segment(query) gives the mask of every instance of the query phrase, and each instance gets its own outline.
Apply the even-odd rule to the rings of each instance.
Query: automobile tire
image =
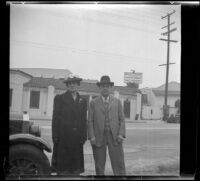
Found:
[[[17,144],[19,145],[14,145],[10,147],[9,154],[9,176],[28,175],[45,175],[50,174],[50,165],[49,161],[47,157],[43,152],[42,150],[33,145],[25,144]]]

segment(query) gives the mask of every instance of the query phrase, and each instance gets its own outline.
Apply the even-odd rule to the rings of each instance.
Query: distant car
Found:
[[[170,115],[170,116],[167,120],[168,123],[180,123],[180,114],[178,114],[172,115],[174,114]]]
[[[180,113],[177,113],[175,116],[176,123],[180,123]]]
[[[41,131],[39,127],[32,122],[30,121],[14,120],[10,120],[9,133],[9,160],[7,172],[7,176],[33,175],[45,175],[50,174],[50,164],[48,159],[45,153],[44,154],[44,150],[48,152],[52,152],[50,144],[40,137],[41,135]]]
[[[167,123],[175,123],[175,118],[173,114],[171,114],[167,119]]]

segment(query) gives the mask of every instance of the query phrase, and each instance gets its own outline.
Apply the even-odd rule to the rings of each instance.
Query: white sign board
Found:
[[[124,83],[134,83],[141,84],[142,82],[142,75],[144,74],[140,73],[136,73],[128,72],[124,72]]]

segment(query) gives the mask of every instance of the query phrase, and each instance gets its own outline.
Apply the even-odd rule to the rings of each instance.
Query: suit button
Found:
[[[74,131],[78,130],[76,129],[78,128],[73,128]]]

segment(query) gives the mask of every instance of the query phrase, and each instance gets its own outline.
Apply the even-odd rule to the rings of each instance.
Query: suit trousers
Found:
[[[105,175],[105,170],[106,156],[107,148],[108,146],[109,157],[110,155],[111,164],[114,175],[126,175],[124,157],[124,153],[122,143],[115,145],[114,142],[112,134],[110,130],[105,130],[104,134],[103,145],[100,147],[98,147],[94,145],[92,146],[95,165],[96,175]]]

